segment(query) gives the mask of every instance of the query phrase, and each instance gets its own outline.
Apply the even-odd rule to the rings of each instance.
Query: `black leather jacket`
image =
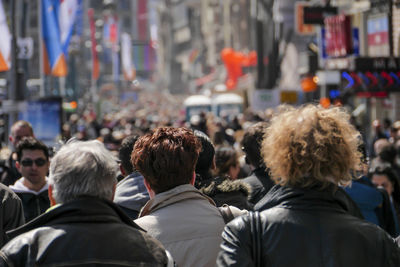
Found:
[[[91,266],[166,266],[168,261],[165,250],[159,242],[146,234],[134,223],[113,203],[90,197],[86,197],[81,199],[69,202],[53,209],[21,227],[7,233],[11,239],[0,251],[0,266]]]
[[[358,213],[354,208],[354,204],[341,188],[335,190],[333,186],[324,190],[308,189],[298,189],[286,187],[274,186],[256,207],[261,210],[260,214],[261,226],[261,266],[295,266],[299,267],[306,266],[350,266],[355,267],[374,266],[379,267],[400,266],[400,249],[393,239],[382,229],[353,215]],[[225,228],[220,252],[217,261],[217,266],[254,266],[253,260],[252,233],[249,226],[249,216],[242,216],[229,223]]]

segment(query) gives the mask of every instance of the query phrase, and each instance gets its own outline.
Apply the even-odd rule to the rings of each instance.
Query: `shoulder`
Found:
[[[7,202],[20,202],[20,200],[16,193],[12,191],[9,187],[4,185],[0,183],[0,198],[2,202],[2,203]]]

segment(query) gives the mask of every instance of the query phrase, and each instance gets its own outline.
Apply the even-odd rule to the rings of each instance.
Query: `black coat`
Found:
[[[260,167],[253,170],[251,175],[241,180],[244,182],[250,185],[251,189],[251,193],[249,198],[249,202],[253,204],[255,204],[260,201],[271,188],[275,185],[273,181],[271,179],[265,167]]]
[[[51,210],[22,227],[8,233],[10,238],[16,237],[10,241],[0,250],[0,266],[75,266],[79,265],[92,266],[99,264],[103,266],[166,266],[167,258],[163,245],[146,234],[121,211],[115,204],[92,197],[86,197],[81,199],[69,202]]]
[[[30,192],[16,192],[16,193],[21,200],[22,202],[25,220],[27,222],[28,222],[39,216],[39,215],[44,213],[50,206],[50,201],[48,195],[48,190],[45,190],[38,194],[37,195]]]
[[[355,205],[342,189],[337,188],[333,186],[324,190],[308,189],[299,189],[276,186],[271,189],[261,202],[257,204],[255,208],[260,210],[261,230],[261,266],[295,266],[299,267],[306,266],[350,266],[355,267],[374,266],[379,267],[400,266],[400,249],[393,239],[383,230],[377,226],[358,218],[360,214]],[[217,266],[254,266],[252,255],[252,236],[249,225],[249,216],[242,216],[232,221],[225,227],[221,249],[217,261]]]
[[[6,232],[16,228],[20,226],[25,222],[23,213],[22,202],[14,192],[6,186],[0,183],[0,248],[4,244],[6,240],[5,233]]]

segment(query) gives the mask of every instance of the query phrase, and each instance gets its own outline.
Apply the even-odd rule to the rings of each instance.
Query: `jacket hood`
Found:
[[[127,177],[120,181],[117,185],[115,194],[113,202],[125,208],[133,210],[138,211],[146,204],[149,199],[149,195],[144,185],[144,179],[142,175],[136,172],[134,172]]]
[[[249,196],[251,192],[251,186],[246,183],[240,180],[231,180],[227,178],[214,178],[216,179],[209,180],[208,185],[206,185],[200,189],[201,192],[209,196],[213,196],[218,193],[240,192],[244,194],[245,196]]]
[[[46,184],[38,191],[37,192],[29,189],[23,183],[24,177],[22,177],[16,181],[14,185],[10,185],[9,187],[16,193],[31,193],[35,195],[38,195],[42,193],[43,192],[48,190],[48,185],[47,181],[48,179],[46,176]]]
[[[324,210],[328,209],[351,214],[356,217],[364,219],[359,209],[355,203],[347,194],[343,189],[332,184],[323,190],[316,187],[304,188],[298,188],[276,185],[255,205],[255,210],[261,211],[278,206],[289,208],[301,209],[305,210],[310,209],[319,209]]]

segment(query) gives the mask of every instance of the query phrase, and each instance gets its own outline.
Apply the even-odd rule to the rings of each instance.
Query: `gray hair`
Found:
[[[113,193],[113,187],[117,181],[116,179],[118,170],[118,165],[116,159],[111,152],[107,150],[101,142],[97,141],[75,141],[75,142],[65,144],[56,154],[52,160],[50,166],[49,184],[53,189],[53,197],[57,203],[64,203],[75,199],[81,196],[91,196],[111,200]]]

